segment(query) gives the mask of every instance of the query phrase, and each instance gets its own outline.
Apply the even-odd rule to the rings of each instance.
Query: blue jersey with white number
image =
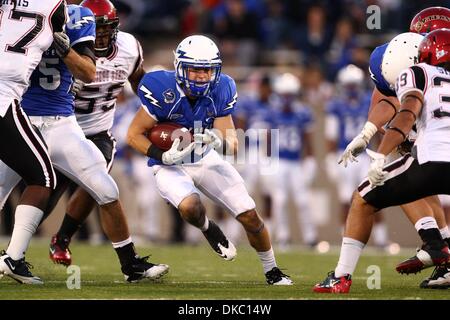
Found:
[[[338,127],[339,132],[338,135],[338,146],[339,150],[344,150],[349,143],[360,133],[367,119],[371,97],[370,93],[365,93],[357,100],[350,100],[343,97],[338,97],[327,105],[326,112],[329,115],[335,116],[337,118],[339,126]]]
[[[221,73],[218,85],[206,96],[198,98],[192,106],[188,99],[176,83],[174,71],[162,71],[148,72],[142,79],[139,85],[138,95],[147,112],[159,122],[175,122],[187,128],[191,131],[200,132],[207,128],[212,128],[213,124],[215,118],[227,116],[233,112],[237,98],[236,86],[234,80],[227,75]],[[150,157],[149,166],[162,163]]]
[[[292,161],[296,161],[300,160],[303,146],[303,137],[304,133],[310,130],[313,124],[313,115],[310,108],[306,106],[298,104],[292,110],[288,111],[273,107],[268,120],[270,123],[272,129],[278,129],[279,143],[279,158]]]
[[[396,96],[395,90],[391,89],[389,83],[385,79],[382,74],[382,62],[385,51],[389,43],[389,42],[385,44],[380,46],[376,47],[370,56],[369,67],[370,76],[374,83],[376,87],[380,92],[386,96]]]
[[[32,74],[30,80],[30,85],[22,100],[22,106],[28,116],[43,116],[56,115],[69,116],[74,114],[74,96],[71,92],[71,88],[73,77],[68,68],[56,53],[52,45],[48,50],[43,53],[41,62]],[[66,26],[66,32],[70,40],[71,46],[86,41],[95,41],[95,17],[90,9],[76,5],[69,5],[68,8],[70,19]]]

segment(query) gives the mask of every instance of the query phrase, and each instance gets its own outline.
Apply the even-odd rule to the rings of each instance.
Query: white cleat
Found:
[[[210,245],[217,254],[225,260],[230,261],[234,260],[238,252],[232,242],[228,240],[219,227],[214,221],[210,220],[208,229],[205,231],[203,233]]]
[[[223,259],[229,261],[233,261],[237,255],[237,251],[235,247],[232,242],[228,240],[228,248],[219,243],[218,245],[219,249],[221,252],[221,254],[218,253]]]
[[[265,274],[267,283],[270,285],[280,285],[282,286],[293,285],[293,281],[289,278],[289,276],[283,273],[278,267],[274,267],[273,269],[269,271]]]

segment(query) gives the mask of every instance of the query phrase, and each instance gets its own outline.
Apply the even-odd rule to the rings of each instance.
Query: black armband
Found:
[[[414,122],[415,122],[417,118],[416,114],[412,111],[408,109],[402,109],[398,112],[400,113],[401,112],[408,112],[412,114],[414,118]]]
[[[393,130],[399,133],[403,136],[403,141],[406,140],[406,135],[403,131],[396,127],[388,126],[387,129],[389,130]]]
[[[391,119],[392,121],[392,118],[396,115],[397,111],[397,110],[393,103],[386,99],[382,99],[378,101],[378,103],[382,102],[382,101],[387,103],[388,104],[392,107],[394,111],[394,115]]]
[[[148,149],[146,155],[151,158],[161,161],[162,159],[162,154],[166,151],[164,151],[161,149],[152,144]]]

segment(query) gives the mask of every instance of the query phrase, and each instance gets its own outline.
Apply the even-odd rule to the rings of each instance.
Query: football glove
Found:
[[[68,55],[69,52],[71,47],[70,44],[70,40],[66,33],[62,32],[54,32],[53,35],[54,38],[53,45],[59,57],[64,58]]]
[[[383,170],[386,160],[386,156],[383,154],[375,152],[371,150],[367,149],[366,151],[372,160],[369,170],[368,174],[368,178],[370,183],[372,187],[379,186],[383,185],[388,172]]]
[[[222,141],[219,136],[216,135],[213,130],[206,129],[205,128],[204,133],[198,133],[194,134],[194,141],[203,143],[211,146],[212,148],[217,149],[221,147],[222,145]]]
[[[177,150],[180,144],[180,139],[178,138],[176,139],[175,139],[170,149],[162,154],[162,160],[163,164],[167,165],[180,164],[183,159],[184,158],[192,152],[195,146],[195,142],[190,143],[188,146],[181,150]]]
[[[348,163],[353,162],[357,162],[356,157],[364,151],[367,147],[370,141],[370,140],[377,131],[377,127],[371,122],[367,121],[362,130],[360,134],[357,136],[350,142],[341,156],[338,163],[343,163],[344,167],[347,167]]]

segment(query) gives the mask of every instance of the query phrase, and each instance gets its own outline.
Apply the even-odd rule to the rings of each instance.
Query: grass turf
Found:
[[[338,257],[338,250],[332,250],[332,253],[322,254],[312,251],[298,249],[283,253],[277,253],[278,264],[296,283],[292,286],[269,286],[265,284],[265,279],[257,256],[251,248],[244,245],[239,245],[237,259],[232,262],[221,260],[208,246],[152,246],[138,249],[141,255],[152,253],[150,261],[170,264],[170,273],[157,282],[144,281],[136,284],[129,284],[124,282],[116,254],[110,245],[92,246],[81,244],[73,244],[71,248],[73,255],[73,264],[81,267],[81,288],[72,290],[67,289],[66,281],[69,276],[65,267],[53,264],[48,258],[48,247],[46,242],[33,241],[26,258],[34,265],[33,274],[40,276],[46,284],[37,286],[21,285],[6,276],[0,280],[0,299],[171,299],[332,299],[449,299],[449,290],[420,289],[419,284],[425,277],[431,274],[432,268],[428,269],[417,275],[400,275],[395,272],[395,264],[413,254],[413,250],[402,251],[401,255],[391,256],[372,250],[365,251],[356,269],[350,295],[333,295],[313,293],[311,289],[315,283],[324,279],[327,273],[335,267]],[[367,286],[368,277],[373,273],[367,273],[367,268],[372,265],[380,266],[381,274],[381,289],[370,290]]]

